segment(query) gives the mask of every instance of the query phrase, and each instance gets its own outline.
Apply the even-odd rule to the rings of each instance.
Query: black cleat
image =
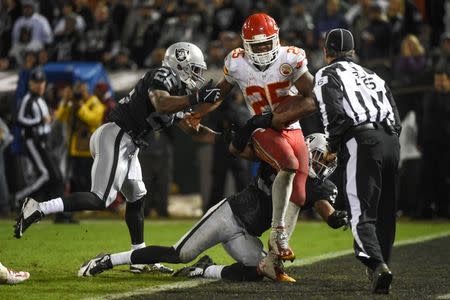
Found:
[[[373,272],[372,287],[372,292],[376,294],[389,294],[390,287],[393,277],[392,273],[388,267],[385,263],[380,263]]]
[[[31,224],[38,222],[42,219],[44,215],[39,208],[39,203],[32,198],[27,197],[23,202],[21,210],[14,227],[14,237],[21,238],[23,234]]]
[[[111,260],[110,254],[105,254],[101,253],[92,259],[84,263],[80,268],[78,272],[78,276],[81,277],[88,277],[97,275],[109,269],[112,269],[113,267]]]
[[[210,266],[214,264],[213,260],[208,256],[206,255],[201,258],[194,264],[190,266],[187,266],[175,271],[172,276],[181,277],[187,277],[192,278],[197,277],[201,277],[204,275],[204,271]]]

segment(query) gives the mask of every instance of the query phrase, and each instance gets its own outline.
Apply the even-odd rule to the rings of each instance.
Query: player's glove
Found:
[[[344,230],[347,229],[348,225],[348,218],[347,213],[346,211],[342,211],[336,210],[328,217],[327,222],[327,223],[331,228],[336,229],[345,226]]]
[[[268,128],[271,126],[272,118],[273,117],[272,113],[261,115],[256,115],[251,118],[247,122],[243,127],[236,131],[236,133],[233,138],[232,141],[233,146],[240,152],[242,152],[249,141],[253,132],[258,128]]]
[[[220,95],[220,89],[213,86],[213,80],[211,79],[210,81],[203,86],[194,94],[189,95],[189,100],[191,105],[196,105],[200,103],[213,103],[217,101],[219,99]]]

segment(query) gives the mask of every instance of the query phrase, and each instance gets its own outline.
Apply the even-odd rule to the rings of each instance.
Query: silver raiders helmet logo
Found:
[[[180,62],[184,61],[188,58],[189,54],[189,50],[182,48],[178,48],[180,49],[176,49],[175,52],[176,59]]]

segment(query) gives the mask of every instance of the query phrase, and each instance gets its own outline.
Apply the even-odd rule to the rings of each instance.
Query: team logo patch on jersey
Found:
[[[175,52],[176,59],[181,62],[187,59],[189,54],[189,50],[182,48],[178,49],[176,49]]]
[[[287,63],[285,63],[280,66],[280,73],[284,76],[288,76],[292,74],[293,73],[293,69],[291,65]]]

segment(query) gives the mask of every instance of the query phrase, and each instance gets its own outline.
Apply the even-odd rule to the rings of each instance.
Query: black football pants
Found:
[[[340,158],[343,174],[343,188],[351,223],[352,232],[354,239],[354,246],[356,257],[372,270],[381,262],[389,264],[396,230],[396,192],[400,146],[397,135],[386,132],[384,128],[380,127],[376,129],[369,129],[351,134],[345,138],[345,142],[341,147]]]

